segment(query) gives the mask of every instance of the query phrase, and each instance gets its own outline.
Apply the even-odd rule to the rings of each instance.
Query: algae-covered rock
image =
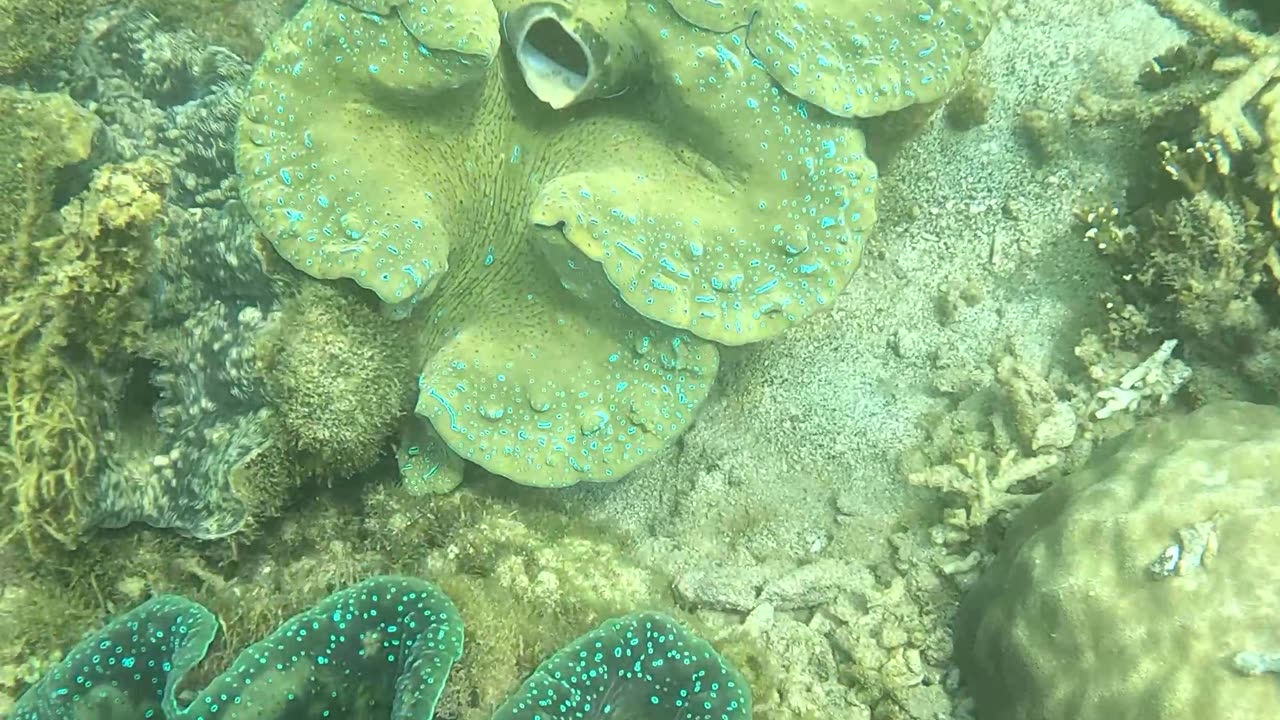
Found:
[[[396,323],[372,311],[360,298],[353,298],[325,285],[310,284],[282,303],[281,316],[265,339],[266,388],[287,436],[306,459],[329,477],[342,477],[372,465],[395,431],[396,423],[408,408],[412,389],[407,359],[393,351],[400,337]]]
[[[55,172],[88,159],[99,123],[92,113],[78,105],[68,95],[51,93],[34,93],[0,85],[0,178],[0,237],[13,241],[0,244],[6,266],[18,261],[21,237],[32,234],[35,223],[50,210],[55,186]],[[19,278],[9,276],[16,268],[0,275],[7,295]]]
[[[1280,652],[1280,568],[1272,559],[1280,547],[1280,408],[1239,403],[1207,405],[1191,415],[1140,427],[1094,459],[1086,468],[1061,480],[1019,515],[996,559],[964,601],[957,620],[957,659],[974,693],[982,720],[1109,718],[1143,717],[1152,720],[1242,720],[1280,715],[1280,683],[1261,661]]]
[[[8,78],[46,70],[66,58],[75,47],[84,20],[94,6],[92,0],[10,0],[0,5],[0,77]]]

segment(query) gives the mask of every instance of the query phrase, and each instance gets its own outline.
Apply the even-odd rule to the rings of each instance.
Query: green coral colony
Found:
[[[206,608],[180,596],[162,595],[145,602],[87,639],[18,700],[14,720],[59,720],[115,718],[155,718],[201,720],[248,718],[386,717],[423,720],[431,719],[451,668],[462,657],[463,624],[452,601],[432,584],[410,577],[375,577],[334,594],[288,621],[267,638],[243,650],[227,669],[184,705],[178,700],[184,677],[200,663],[215,636],[218,622]],[[655,613],[639,613],[608,621],[547,659],[494,715],[495,720],[542,720],[655,714],[687,720],[745,720],[751,717],[750,690],[739,674],[705,642],[666,617]]]
[[[521,483],[548,487],[618,479],[685,431],[718,374],[718,347],[764,340],[833,303],[858,265],[864,241],[875,220],[876,172],[855,119],[942,97],[988,29],[988,10],[975,1],[814,3],[597,0],[529,3],[510,0],[312,0],[275,37],[256,70],[241,119],[237,157],[246,205],[281,256],[316,279],[351,279],[421,328],[411,354],[423,361],[416,415],[428,422],[406,430],[399,458],[409,487],[441,491],[457,483],[460,457]]]

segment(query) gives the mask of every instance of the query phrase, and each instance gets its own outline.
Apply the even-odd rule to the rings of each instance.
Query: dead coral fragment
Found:
[[[1154,397],[1159,405],[1164,406],[1191,375],[1191,368],[1181,361],[1170,357],[1177,344],[1177,340],[1171,339],[1166,341],[1150,356],[1125,374],[1118,383],[1099,392],[1096,397],[1106,403],[1093,414],[1097,419],[1105,419],[1119,412],[1134,409],[1142,400]]]
[[[934,488],[963,497],[966,508],[946,511],[944,520],[947,525],[965,531],[981,527],[999,513],[1016,511],[1035,499],[1038,495],[1013,492],[1014,486],[1043,474],[1058,464],[1060,457],[1055,453],[1020,458],[1014,450],[997,460],[994,471],[985,457],[973,453],[951,465],[934,466],[908,476],[908,481],[914,485]]]

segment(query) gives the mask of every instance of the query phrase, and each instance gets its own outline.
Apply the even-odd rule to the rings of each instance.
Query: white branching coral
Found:
[[[1122,376],[1118,384],[1104,389],[1097,394],[1096,399],[1105,402],[1093,415],[1099,419],[1105,419],[1119,412],[1135,409],[1144,399],[1153,398],[1162,406],[1190,379],[1191,369],[1184,362],[1170,357],[1178,342],[1175,338],[1165,341],[1154,353]]]

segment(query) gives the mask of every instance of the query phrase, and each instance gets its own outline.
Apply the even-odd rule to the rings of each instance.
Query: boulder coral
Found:
[[[716,378],[719,344],[738,345],[768,339],[834,303],[856,268],[874,220],[877,173],[852,114],[872,115],[940,95],[987,30],[989,11],[975,0],[886,13],[873,2],[856,4],[846,13],[748,2],[714,17],[693,3],[386,0],[312,1],[275,36],[252,78],[239,129],[237,160],[247,207],[282,257],[312,278],[353,280],[421,329],[408,352],[421,367],[416,414],[430,424],[407,431],[415,447],[400,454],[417,487],[452,486],[431,477],[442,468],[455,477],[458,456],[521,483],[548,487],[617,479],[652,457],[687,428]],[[863,78],[850,68],[878,63],[884,72]],[[853,40],[835,42],[843,22]]]
[[[1276,716],[1280,709],[1280,684],[1267,660],[1279,657],[1280,570],[1271,557],[1280,545],[1280,483],[1274,469],[1280,461],[1280,408],[1236,402],[1209,404],[1189,415],[1142,426],[1098,453],[1083,470],[1061,479],[1018,516],[996,558],[962,603],[956,621],[956,659],[977,701],[978,716],[985,720],[1147,717],[1152,720],[1241,720]]]

